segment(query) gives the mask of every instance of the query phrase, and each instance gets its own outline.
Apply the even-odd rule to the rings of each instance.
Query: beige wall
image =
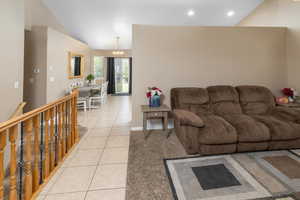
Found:
[[[48,103],[64,95],[71,81],[68,78],[68,52],[71,52],[84,55],[85,57],[85,70],[84,79],[90,72],[90,48],[85,44],[79,41],[74,39],[67,35],[61,33],[50,28],[48,28],[47,59],[47,101]],[[54,77],[55,81],[51,83],[50,78]]]
[[[161,88],[164,92],[166,98],[164,103],[169,104],[169,97],[170,89],[174,87],[189,87],[194,86],[203,87],[220,84],[227,84],[231,85],[248,84],[264,85],[276,92],[281,88],[286,85],[285,52],[285,40],[286,28],[262,28],[226,27],[167,27],[134,25],[133,30],[133,115],[133,126],[141,126],[142,122],[142,116],[140,110],[140,104],[147,104],[145,93],[148,86],[156,86]]]
[[[300,92],[300,81],[299,77],[300,71],[300,17],[300,2],[296,2],[291,0],[265,0],[265,2],[260,6],[250,15],[242,21],[239,25],[242,26],[287,26],[287,34],[286,38],[287,44],[286,48],[287,60],[287,69],[288,83],[285,87],[291,87],[295,88]]]
[[[65,28],[57,19],[53,14],[46,6],[42,1],[43,0],[24,0],[25,2],[25,28],[30,31],[33,26],[47,26],[64,33],[68,33],[67,32]]]
[[[22,102],[23,92],[23,69],[24,47],[24,2],[19,0],[0,0],[0,22],[1,26],[0,37],[0,66],[1,70],[0,77],[0,92],[1,96],[0,113],[0,123],[8,119],[8,118],[14,111],[20,102]],[[16,90],[14,87],[15,82],[19,82],[19,86]]]
[[[25,71],[24,75],[25,79],[24,97],[28,103],[26,111],[31,110],[47,103],[49,103],[65,95],[65,93],[72,80],[68,79],[68,52],[71,52],[84,55],[85,57],[85,71],[84,78],[90,71],[90,49],[87,45],[51,28],[43,26],[34,26],[31,31],[26,31],[26,51],[27,53],[25,61]],[[38,69],[39,73],[34,73],[34,69]]]

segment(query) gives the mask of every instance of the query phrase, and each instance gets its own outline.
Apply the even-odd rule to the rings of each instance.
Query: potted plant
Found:
[[[87,79],[89,86],[91,83],[95,78],[93,74],[89,74],[86,78],[86,81]]]
[[[161,103],[161,101],[160,97],[162,94],[162,90],[156,87],[149,87],[147,92],[146,95],[149,100],[149,106],[152,107],[160,107]]]

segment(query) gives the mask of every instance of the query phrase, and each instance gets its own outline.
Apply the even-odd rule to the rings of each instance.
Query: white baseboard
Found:
[[[142,131],[143,129],[143,127],[131,127],[131,131]]]

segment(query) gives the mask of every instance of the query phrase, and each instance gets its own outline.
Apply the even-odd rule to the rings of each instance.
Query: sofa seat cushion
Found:
[[[287,140],[297,139],[300,138],[300,125],[294,123],[281,120],[272,116],[266,115],[254,115],[253,117],[257,120],[265,124],[270,130],[271,135],[271,139],[272,141]]]
[[[232,144],[237,142],[237,134],[235,128],[221,117],[214,115],[205,115],[207,116],[200,115],[201,119],[204,121],[205,127],[199,129],[199,133],[198,140],[201,144]]]
[[[223,116],[224,119],[234,126],[237,132],[239,142],[261,142],[270,141],[271,137],[268,127],[261,122],[255,120],[251,117],[247,115],[239,114],[241,115],[227,115]]]

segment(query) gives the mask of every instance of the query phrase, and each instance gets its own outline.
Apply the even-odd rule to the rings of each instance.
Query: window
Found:
[[[94,74],[95,78],[104,78],[104,58],[100,56],[94,56]]]

